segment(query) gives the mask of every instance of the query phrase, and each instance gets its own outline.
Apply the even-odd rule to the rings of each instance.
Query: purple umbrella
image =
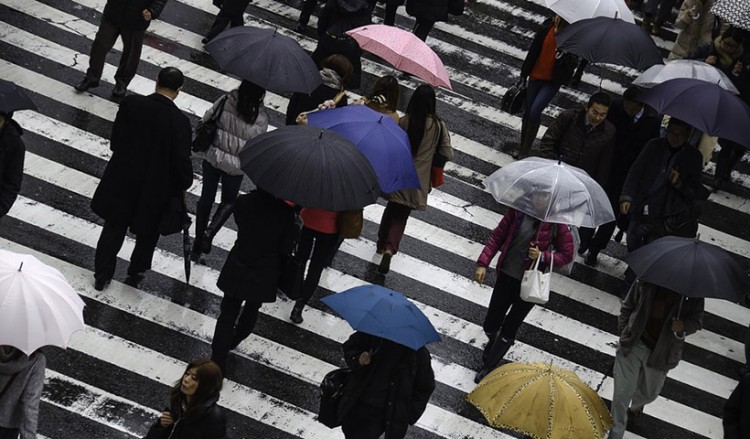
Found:
[[[666,114],[684,121],[710,135],[730,140],[750,148],[750,108],[740,98],[724,89],[719,85],[695,79],[680,78],[666,81],[642,93],[641,100],[655,109],[662,114]]]

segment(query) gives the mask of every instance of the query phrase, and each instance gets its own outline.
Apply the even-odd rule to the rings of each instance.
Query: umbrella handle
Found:
[[[684,300],[684,296],[680,298],[678,309],[678,311],[675,320],[679,320],[680,318],[681,310]],[[680,340],[684,340],[686,336],[685,332],[683,330],[682,334],[678,334],[677,332],[673,331],[672,331],[676,339]]]

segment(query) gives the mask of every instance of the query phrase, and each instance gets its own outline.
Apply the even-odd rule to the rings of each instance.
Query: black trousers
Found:
[[[229,352],[251,334],[257,321],[257,319],[262,303],[246,301],[234,297],[224,296],[221,303],[220,314],[217,320],[211,346],[212,350],[211,358],[224,372],[226,362]]]
[[[342,431],[346,439],[379,439],[386,429],[385,409],[360,404],[356,404],[349,413],[346,414],[342,424]],[[385,435],[385,439],[401,439],[405,437],[409,425],[405,424],[390,425],[388,431]]]
[[[579,227],[579,233],[581,241],[581,246],[587,248],[590,253],[595,253],[597,254],[606,247],[614,232],[617,226],[616,220],[602,225],[595,229],[584,227]]]
[[[128,230],[128,225],[115,224],[105,220],[95,253],[95,270],[94,274],[96,279],[107,280],[112,279],[116,267],[117,255],[121,248]],[[151,268],[153,256],[159,237],[158,230],[136,234],[136,243],[130,258],[130,264],[128,268],[128,274],[133,275],[145,272]]]
[[[298,22],[304,25],[307,25],[310,19],[310,18],[314,11],[318,0],[303,0],[302,6]]]
[[[0,427],[0,439],[17,439],[19,438],[20,430],[17,428],[12,428]]]
[[[227,26],[236,27],[244,25],[244,12],[251,0],[225,0],[213,23],[211,28],[205,38],[209,41],[213,39],[227,28]]]
[[[520,292],[521,280],[512,277],[498,270],[496,281],[491,298],[486,317],[483,324],[483,328],[486,333],[494,333],[500,330],[500,337],[515,340],[517,331],[525,318],[534,306],[534,304],[520,299]]]
[[[305,261],[310,260],[306,276],[303,282],[300,301],[307,303],[314,293],[317,287],[324,268],[329,266],[339,247],[338,233],[331,234],[323,233],[304,227],[302,228],[298,250],[298,258]]]
[[[415,25],[413,29],[413,34],[423,41],[425,41],[430,31],[436,22],[432,21],[421,20],[417,19]]]
[[[107,55],[114,45],[118,37],[122,38],[123,48],[118,68],[114,76],[116,83],[127,86],[136,74],[140,60],[145,30],[133,30],[123,28],[114,24],[103,16],[91,48],[89,66],[85,76],[89,79],[98,81],[102,74]]]

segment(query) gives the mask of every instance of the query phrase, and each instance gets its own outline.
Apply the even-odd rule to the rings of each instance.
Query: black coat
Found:
[[[145,20],[142,15],[143,10],[147,9],[151,12],[152,20],[157,19],[161,13],[167,1],[168,0],[107,0],[103,13],[105,18],[116,25],[128,30],[146,30],[151,22]]]
[[[110,144],[113,153],[91,202],[92,210],[106,221],[130,226],[132,233],[151,232],[157,228],[170,198],[189,188],[193,180],[192,164],[190,159],[191,129],[189,120],[168,97],[156,93],[149,96],[132,95],[123,99],[113,125]]]
[[[407,14],[414,17],[418,21],[439,22],[448,20],[449,12],[449,0],[407,0],[406,5],[406,10]]]
[[[286,125],[295,125],[297,116],[303,112],[317,109],[319,105],[327,100],[331,100],[338,94],[339,90],[329,87],[324,84],[320,84],[309,96],[302,93],[294,93],[289,100],[286,115]],[[347,105],[347,97],[343,96],[336,107],[339,108]]]
[[[425,346],[416,351],[388,340],[360,332],[354,332],[343,345],[344,357],[348,366],[353,369],[340,403],[340,413],[343,417],[358,405],[362,404],[373,408],[382,407],[387,425],[385,437],[402,437],[408,426],[416,423],[425,410],[430,397],[435,387],[434,374],[431,365],[431,356]],[[370,365],[360,366],[358,361],[360,354],[365,351],[373,352]]]
[[[226,420],[224,412],[217,404],[217,397],[209,400],[188,416],[185,417],[179,404],[175,404],[168,409],[175,423],[167,427],[162,427],[158,420],[152,425],[145,439],[224,439],[226,435]]]
[[[521,76],[525,78],[529,76],[535,65],[542,50],[544,40],[546,36],[553,24],[552,19],[548,19],[539,27],[533,39],[521,68]],[[552,80],[555,85],[567,85],[571,80],[580,59],[576,55],[566,52],[558,53],[555,62],[553,72],[553,78]]]
[[[739,381],[738,385],[727,400],[724,409],[723,423],[724,431],[724,439],[747,439],[750,435],[750,374],[745,374]]]
[[[21,138],[23,131],[19,124],[12,119],[6,117],[6,121],[0,132],[0,217],[5,216],[13,205],[20,191],[22,181],[25,155],[25,146]]]
[[[282,257],[291,253],[294,244],[295,232],[295,216],[294,209],[282,200],[277,199],[264,191],[256,190],[237,198],[234,211],[234,216],[237,227],[237,239],[223,267],[216,285],[228,296],[255,302],[275,302]]]

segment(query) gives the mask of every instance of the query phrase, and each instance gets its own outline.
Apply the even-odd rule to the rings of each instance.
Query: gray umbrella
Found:
[[[299,205],[335,211],[355,210],[376,202],[380,191],[377,177],[368,160],[354,144],[332,131],[307,125],[282,127],[258,136],[249,141],[239,155],[242,169],[256,185],[279,198],[291,201]]]
[[[275,92],[297,92],[309,94],[322,83],[318,68],[310,57],[294,39],[280,34],[276,30],[242,26],[231,28],[223,32],[206,44],[206,48],[223,71],[250,81],[268,90]]]

